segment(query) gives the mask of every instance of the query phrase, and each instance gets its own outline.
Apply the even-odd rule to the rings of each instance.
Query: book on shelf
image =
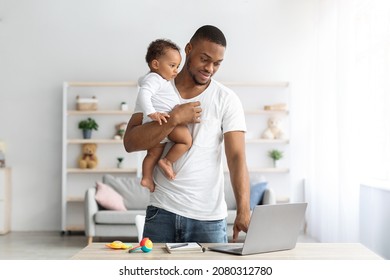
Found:
[[[267,111],[287,111],[287,104],[283,103],[275,103],[277,104],[266,105],[264,106],[264,110]]]
[[[166,243],[165,246],[168,252],[171,253],[182,253],[186,252],[190,253],[195,252],[204,252],[205,250],[205,248],[200,244],[196,242],[189,242],[185,243]]]

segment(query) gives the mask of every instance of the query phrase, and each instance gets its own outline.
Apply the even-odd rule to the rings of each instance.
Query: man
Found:
[[[154,242],[205,242],[212,243],[227,242],[226,225],[227,208],[224,198],[224,179],[222,161],[222,142],[225,146],[225,152],[237,206],[237,213],[233,229],[233,240],[236,240],[240,231],[247,231],[250,217],[249,196],[249,177],[246,164],[245,147],[245,120],[241,102],[234,92],[212,79],[223,60],[226,47],[225,35],[215,26],[206,25],[197,30],[185,48],[186,59],[183,68],[174,81],[173,85],[182,103],[172,111],[167,122],[161,125],[155,122],[142,125],[142,113],[138,113],[138,107],[129,122],[124,138],[124,145],[127,152],[145,150],[159,143],[178,125],[188,125],[193,138],[193,147],[173,165],[177,175],[174,180],[167,179],[159,168],[154,170],[155,191],[151,193],[150,204],[147,209],[144,231],[144,236],[148,237]],[[165,149],[169,150],[169,143]]]

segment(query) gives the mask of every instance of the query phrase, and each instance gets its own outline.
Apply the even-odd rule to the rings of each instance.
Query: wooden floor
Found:
[[[87,238],[82,234],[75,233],[63,235],[59,232],[11,232],[5,235],[0,235],[0,260],[64,260],[69,259],[87,245]],[[317,242],[307,236],[300,236],[298,242]],[[110,239],[108,240],[101,239],[94,241],[108,242],[115,241]],[[136,240],[120,240],[122,241],[138,243]]]
[[[77,252],[86,246],[86,237],[80,234],[76,235],[63,235],[59,232],[12,232],[5,235],[0,235],[0,259],[17,260],[44,260],[55,259],[57,260],[68,259]]]

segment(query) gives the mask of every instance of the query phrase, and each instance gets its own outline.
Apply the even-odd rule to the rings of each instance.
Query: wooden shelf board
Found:
[[[289,140],[287,139],[246,139],[245,143],[249,144],[253,143],[254,144],[288,144],[289,142]]]
[[[287,173],[289,172],[289,168],[248,168],[248,172],[251,173],[283,173]],[[226,168],[225,167],[224,172],[228,172],[230,171]]]
[[[289,168],[248,168],[249,170],[247,171],[251,172],[266,173],[287,173],[289,172]]]
[[[288,115],[289,113],[289,111],[287,110],[246,110],[244,111],[246,115]]]
[[[126,82],[67,82],[67,85],[71,87],[133,87],[137,86],[137,82],[133,81],[130,81]]]
[[[240,82],[220,82],[224,85],[230,87],[287,87],[289,86],[289,82],[281,81],[276,81],[274,82],[250,82],[246,83]]]
[[[67,142],[69,144],[83,144],[88,143],[105,144],[122,144],[123,142],[123,140],[109,139],[68,139]]]
[[[83,144],[87,143],[106,144],[122,144],[124,140],[108,139],[69,139],[67,140],[68,144]],[[288,144],[290,140],[286,139],[264,139],[259,138],[255,139],[246,139],[246,143],[249,144],[251,143],[256,144]]]
[[[137,172],[137,168],[125,168],[121,169],[117,168],[107,168],[89,169],[72,168],[68,168],[67,171],[67,173],[75,173],[79,174],[94,173],[135,173]]]
[[[77,110],[68,110],[67,113],[68,116],[90,115],[127,115],[129,116],[133,114],[133,112],[131,111],[113,110],[87,110],[83,111]]]
[[[84,202],[84,197],[82,197],[70,196],[66,198],[66,200],[69,204],[70,201],[70,203],[75,202],[77,203]]]

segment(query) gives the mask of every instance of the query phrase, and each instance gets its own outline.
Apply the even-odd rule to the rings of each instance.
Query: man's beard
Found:
[[[200,86],[207,85],[210,81],[210,79],[205,82],[201,82],[197,80],[195,75],[194,75],[190,69],[191,67],[191,59],[188,59],[187,64],[186,62],[187,67],[186,67],[189,74],[195,84]]]

